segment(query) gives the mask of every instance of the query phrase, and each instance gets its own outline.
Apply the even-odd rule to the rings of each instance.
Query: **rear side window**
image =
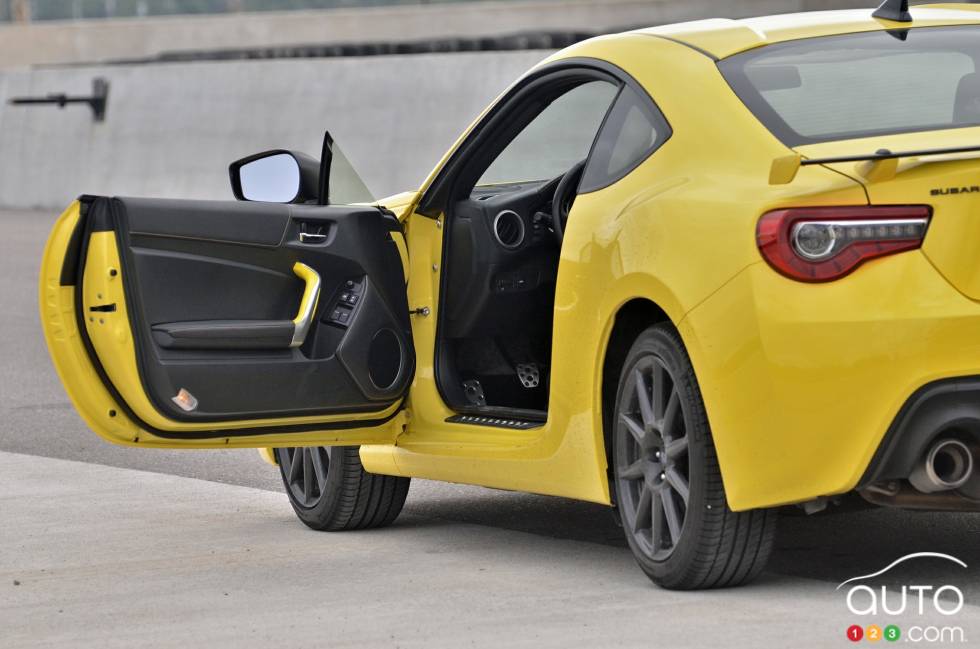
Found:
[[[599,134],[579,188],[579,193],[585,193],[606,187],[626,175],[641,163],[666,141],[671,132],[666,120],[648,97],[641,95],[629,85],[624,85]]]
[[[889,134],[953,128],[980,125],[980,26],[909,29],[906,33],[881,31],[794,41],[760,48],[720,61],[719,68],[733,89],[760,121],[788,146]]]

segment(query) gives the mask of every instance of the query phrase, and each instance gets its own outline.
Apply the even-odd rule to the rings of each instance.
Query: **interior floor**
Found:
[[[550,380],[550,336],[538,335],[533,338],[525,334],[505,338],[481,338],[452,340],[453,356],[467,405],[478,407],[497,407],[518,410],[547,411]]]

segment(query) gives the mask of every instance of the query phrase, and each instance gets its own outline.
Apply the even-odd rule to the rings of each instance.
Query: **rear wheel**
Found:
[[[734,513],[728,506],[709,425],[693,368],[677,332],[663,323],[643,331],[630,350],[621,373],[613,424],[613,471],[617,506],[629,545],[639,565],[653,582],[670,589],[697,589],[736,586],[754,579],[764,568],[772,549],[777,518],[774,509]]]
[[[275,453],[288,497],[298,518],[313,530],[335,531],[384,527],[392,523],[401,511],[409,489],[410,478],[378,475],[367,473],[360,462],[358,447],[303,447],[275,449]]]

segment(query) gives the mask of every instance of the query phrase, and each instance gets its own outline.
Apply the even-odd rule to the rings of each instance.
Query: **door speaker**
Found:
[[[399,377],[403,363],[403,349],[399,337],[390,329],[380,329],[373,337],[369,348],[368,370],[369,376],[375,387],[381,390],[391,389]]]

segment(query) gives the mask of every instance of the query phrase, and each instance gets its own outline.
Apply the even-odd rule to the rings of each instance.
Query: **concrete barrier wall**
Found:
[[[329,128],[377,196],[414,188],[479,112],[524,71],[549,54],[545,50],[345,58],[117,65],[49,66],[0,70],[0,206],[58,208],[80,193],[199,198],[230,198],[226,168],[230,161],[267,148],[291,148],[317,155],[323,131]],[[611,25],[660,22],[709,15],[733,16],[848,4],[852,0],[731,0],[720,5],[706,0],[611,0],[607,1],[483,3],[479,14],[469,5],[294,13],[44,25],[0,29],[0,62],[19,55],[32,61],[39,51],[50,51],[52,60],[129,56],[204,44],[237,46],[285,39],[318,41],[363,35],[368,23],[373,38],[498,32],[521,27],[600,30]],[[106,122],[94,123],[87,107],[20,107],[6,105],[9,98],[53,93],[88,94],[97,75],[109,79],[111,91]]]
[[[226,165],[242,156],[272,148],[291,148],[318,156],[323,130],[329,129],[377,196],[415,188],[465,128],[493,99],[548,51],[507,52],[355,58],[41,69],[0,74],[0,206],[57,208],[81,193],[197,198],[231,198]],[[106,122],[95,123],[87,106],[52,107],[19,107],[5,105],[9,97],[53,92],[88,93],[93,76],[104,76],[112,83]]]
[[[493,35],[531,30],[561,30],[595,32],[713,17],[739,18],[748,16],[825,9],[860,7],[872,8],[876,0],[663,0],[515,0],[506,1],[267,13],[247,13],[230,15],[161,17],[150,20],[125,19],[35,23],[27,26],[0,25],[0,67],[58,63],[91,62],[152,57],[160,53],[184,50],[257,47],[297,44],[396,40],[408,41],[450,36],[467,37]]]

